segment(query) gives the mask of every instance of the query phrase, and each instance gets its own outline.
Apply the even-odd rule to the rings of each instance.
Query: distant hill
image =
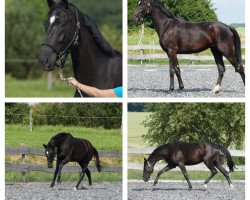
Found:
[[[245,27],[245,23],[233,23],[229,25],[233,27],[235,28],[244,27]]]

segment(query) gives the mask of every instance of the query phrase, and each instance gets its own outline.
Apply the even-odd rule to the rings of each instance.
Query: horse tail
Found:
[[[224,153],[227,159],[227,164],[229,168],[230,172],[234,172],[234,168],[236,168],[234,164],[234,160],[233,162],[232,157],[229,151],[228,150],[228,149],[221,145],[218,145],[219,149]]]
[[[231,27],[229,27],[231,32],[233,33],[234,40],[235,54],[235,55],[238,60],[238,64],[242,64],[241,49],[241,45],[240,38],[235,28]]]
[[[101,170],[101,166],[98,152],[97,151],[94,147],[92,147],[93,153],[96,160],[96,164],[95,162],[98,172],[101,172],[102,168]]]

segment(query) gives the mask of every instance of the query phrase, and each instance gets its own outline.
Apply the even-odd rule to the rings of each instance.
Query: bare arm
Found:
[[[109,89],[101,90],[97,88],[85,85],[78,82],[75,78],[71,77],[70,77],[68,81],[69,84],[74,86],[84,92],[88,95],[92,97],[117,97],[113,89]]]

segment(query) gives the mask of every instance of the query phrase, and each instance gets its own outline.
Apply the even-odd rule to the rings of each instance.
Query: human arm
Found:
[[[84,84],[79,83],[75,78],[71,77],[68,80],[68,82],[69,84],[74,86],[84,92],[88,95],[92,97],[117,97],[113,89],[108,89],[102,90],[94,87],[88,86]]]

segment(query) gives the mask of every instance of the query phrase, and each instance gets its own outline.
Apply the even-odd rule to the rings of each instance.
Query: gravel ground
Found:
[[[122,183],[95,183],[90,187],[87,186],[82,189],[77,191],[73,190],[76,182],[63,182],[59,185],[55,185],[53,189],[49,188],[50,183],[35,183],[18,183],[10,184],[12,183],[6,184],[5,192],[7,200],[55,200],[53,199],[60,200],[76,200],[80,199],[89,200],[122,200]]]
[[[234,183],[235,190],[231,190],[227,182],[210,182],[208,185],[208,190],[204,191],[203,188],[203,183],[192,183],[194,189],[189,190],[186,182],[167,183],[163,183],[159,182],[152,191],[152,183],[136,182],[138,183],[128,183],[128,193],[129,200],[161,200],[165,199],[174,200],[244,200],[245,192],[245,183]]]
[[[220,93],[216,94],[209,93],[216,84],[218,73],[216,66],[212,67],[181,67],[181,74],[184,85],[184,89],[180,92],[178,82],[175,75],[175,90],[171,92],[168,90],[170,82],[169,73],[169,67],[152,67],[132,66],[128,68],[128,97],[201,97],[199,98],[208,97],[245,97],[245,88],[240,75],[233,70],[235,69],[231,66],[226,67],[226,71],[223,79],[221,88]]]

